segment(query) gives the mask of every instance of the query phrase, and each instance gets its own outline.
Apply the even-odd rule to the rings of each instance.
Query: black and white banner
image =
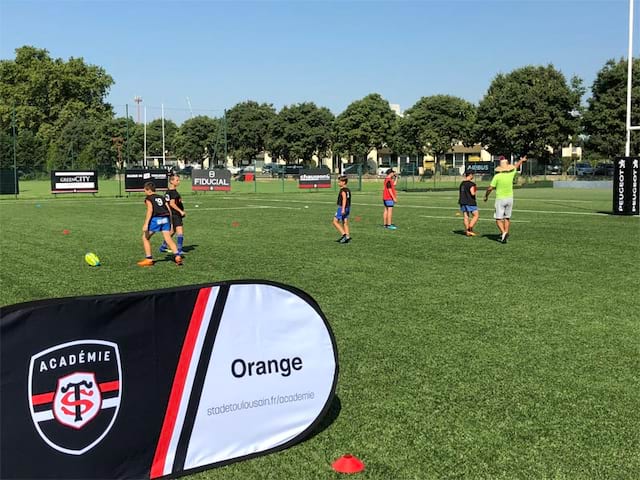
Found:
[[[308,436],[327,412],[335,392],[338,372],[336,343],[326,319],[316,302],[304,292],[286,285],[256,281],[236,281],[156,291],[114,295],[45,300],[0,308],[1,369],[0,412],[1,455],[0,478],[64,478],[85,479],[174,477],[287,448]]]
[[[623,157],[616,159],[615,164],[613,182],[613,213],[621,215],[640,215],[640,204],[638,196],[638,189],[639,185],[638,178],[640,171],[639,165],[640,161],[638,157]]]
[[[96,171],[51,171],[51,193],[57,194],[60,193],[94,193],[98,192],[98,176]]]
[[[208,170],[200,169],[194,169],[191,174],[192,178],[192,191],[231,191],[231,172],[226,169],[212,169]]]
[[[125,192],[140,192],[144,191],[144,183],[151,181],[155,184],[157,190],[166,190],[168,187],[168,172],[162,169],[146,170],[140,170],[133,169],[129,170],[125,170]]]
[[[331,188],[331,176],[329,168],[325,166],[323,166],[318,168],[303,169],[300,174],[299,181],[299,188]]]

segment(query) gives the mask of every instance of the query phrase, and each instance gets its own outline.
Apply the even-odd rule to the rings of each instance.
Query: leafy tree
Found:
[[[63,143],[69,144],[69,131],[85,134],[87,129],[76,125],[80,118],[91,119],[92,123],[109,119],[113,116],[111,106],[103,101],[114,80],[100,67],[85,64],[83,58],[71,58],[67,61],[51,58],[47,50],[24,46],[17,49],[15,60],[0,60],[0,130],[7,134],[11,132],[14,113],[18,142],[24,146],[17,149],[17,156],[22,156],[19,162],[23,171],[32,171],[44,168],[46,158],[49,165],[58,165],[71,155],[71,148],[65,153]],[[85,138],[79,138],[76,143],[86,144]],[[2,164],[6,160],[3,152]],[[79,155],[80,151],[76,149],[75,154]]]
[[[492,154],[530,154],[537,158],[547,158],[549,154],[548,147],[552,147],[556,150],[567,144],[579,131],[580,98],[584,92],[579,78],[573,77],[568,85],[563,74],[550,65],[546,66],[528,66],[517,69],[508,74],[500,74],[496,76],[478,107],[477,122],[478,137]]]
[[[317,155],[320,159],[330,153],[334,115],[325,107],[320,108],[311,102],[282,108],[273,121],[270,127],[267,148],[274,156],[282,158],[288,162],[295,163],[300,159],[308,163],[312,160],[313,155]]]
[[[473,136],[476,113],[476,106],[463,99],[447,95],[434,95],[436,96],[423,97],[412,107],[406,111],[404,116],[400,123],[400,136],[410,148],[411,153],[431,153],[435,157],[446,152],[459,142],[466,144],[473,143]]]
[[[208,153],[212,154],[215,148],[221,127],[220,121],[206,116],[197,116],[184,122],[176,133],[173,142],[173,148],[177,156],[182,160],[189,163],[197,162],[201,164]]]
[[[101,67],[86,64],[82,58],[71,58],[67,61],[50,58],[48,51],[30,46],[24,46],[16,49],[16,60],[0,60],[0,124],[3,130],[8,130],[11,125],[11,117],[14,106],[16,111],[16,124],[19,130],[26,129],[38,134],[43,125],[62,125],[81,112],[102,113],[109,117],[112,113],[111,106],[103,101],[114,81]]]
[[[346,154],[361,158],[369,153],[374,149],[378,149],[392,144],[395,140],[398,127],[398,117],[391,109],[388,102],[378,94],[370,94],[362,99],[351,103],[344,112],[337,117],[335,123],[335,151],[340,154]]]
[[[592,87],[592,95],[588,102],[588,106],[583,119],[584,130],[587,137],[587,151],[592,152],[599,156],[611,159],[625,154],[626,132],[627,60],[622,59],[617,62],[610,59],[598,73]],[[640,125],[640,59],[634,59],[633,66],[631,119],[632,125]],[[640,133],[631,132],[631,155],[640,155]]]
[[[33,173],[44,169],[44,165],[46,157],[46,147],[42,139],[35,135],[30,130],[22,130],[16,134],[16,143],[15,147],[16,153],[16,165],[18,170],[24,173]],[[0,168],[12,168],[14,163],[14,155],[13,135],[9,133],[0,132]]]
[[[162,119],[155,119],[147,124],[147,156],[149,157],[153,156],[160,157],[163,155],[163,140]],[[172,146],[174,142],[174,138],[178,131],[177,125],[171,119],[164,119],[164,143],[165,149],[170,155],[172,152]]]
[[[251,160],[258,154],[266,150],[269,128],[273,121],[276,115],[275,110],[271,104],[259,104],[254,101],[247,101],[236,105],[226,112],[227,132],[227,140],[230,154],[236,163],[242,160]]]

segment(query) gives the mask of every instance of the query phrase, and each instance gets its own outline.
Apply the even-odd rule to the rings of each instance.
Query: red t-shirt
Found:
[[[394,198],[396,194],[395,183],[393,179],[393,177],[386,177],[384,181],[383,196],[383,200],[394,200]],[[392,195],[391,191],[392,193],[393,191],[393,197]]]

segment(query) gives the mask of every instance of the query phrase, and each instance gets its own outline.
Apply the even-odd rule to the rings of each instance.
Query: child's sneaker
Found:
[[[162,246],[159,247],[159,252],[162,253],[168,253],[169,251],[170,250],[166,247]]]
[[[138,262],[137,261],[137,265],[142,267],[153,266],[154,264],[154,263],[153,259],[146,258],[142,260]]]
[[[398,228],[393,224],[388,225],[386,228],[391,230],[395,230]]]

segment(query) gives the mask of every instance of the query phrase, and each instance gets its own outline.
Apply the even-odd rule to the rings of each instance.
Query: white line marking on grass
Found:
[[[236,207],[210,207],[204,208],[190,209],[189,212],[200,211],[206,210],[207,211],[232,210],[237,210],[260,209],[278,209],[299,210],[302,208],[298,207],[272,206],[266,205],[246,205],[248,206]]]
[[[550,211],[538,210],[532,210],[514,209],[513,212],[524,213],[537,213],[557,215],[563,214],[568,215],[576,215],[599,216],[608,217],[613,215],[607,213],[589,212]],[[452,206],[435,206],[399,204],[399,208],[427,209],[446,210],[458,210]],[[276,199],[265,199],[262,201],[273,202],[302,203],[313,204],[333,204],[336,202],[323,202],[306,200]],[[352,206],[367,206],[382,207],[382,203],[378,204],[360,203],[353,202]],[[480,211],[493,212],[493,208],[488,207]]]
[[[441,216],[419,215],[420,217],[425,218],[442,219],[446,219],[460,221],[463,217],[461,216],[457,217]],[[531,223],[530,221],[516,220],[511,220],[511,223]],[[482,221],[492,222],[496,221],[494,219],[486,218],[480,218],[477,220]]]

